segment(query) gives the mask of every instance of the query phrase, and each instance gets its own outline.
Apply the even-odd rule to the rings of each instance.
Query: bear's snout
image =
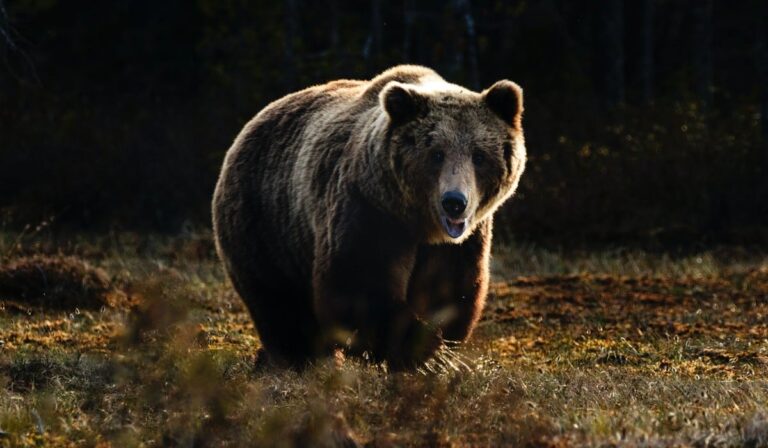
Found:
[[[466,210],[468,204],[468,200],[465,194],[457,190],[452,190],[443,194],[441,198],[441,206],[443,210],[440,217],[440,221],[444,229],[451,238],[456,239],[460,238],[465,232],[468,226],[468,220],[466,217],[462,218]]]
[[[467,206],[468,201],[465,195],[458,191],[450,191],[443,194],[441,201],[441,204],[444,210],[451,219],[458,219],[463,214]]]

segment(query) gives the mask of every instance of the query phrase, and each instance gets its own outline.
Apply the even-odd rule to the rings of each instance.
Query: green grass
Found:
[[[246,312],[227,282],[206,235],[167,238],[122,234],[54,240],[0,234],[0,265],[33,253],[55,258],[65,254],[82,258],[110,275],[115,306],[86,309],[47,309],[4,297],[0,321],[0,446],[348,446],[352,445],[387,446],[768,446],[768,261],[763,254],[733,249],[712,249],[682,257],[625,250],[566,252],[526,246],[498,248],[494,261],[494,283],[485,315],[470,343],[442,354],[443,363],[411,373],[391,373],[385,367],[353,359],[327,359],[301,372],[255,368],[253,356],[260,344]]]

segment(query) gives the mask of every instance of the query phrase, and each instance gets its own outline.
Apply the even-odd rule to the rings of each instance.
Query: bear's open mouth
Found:
[[[467,219],[461,219],[455,220],[441,215],[441,222],[444,228],[450,237],[455,239],[461,237],[466,229],[467,225]]]

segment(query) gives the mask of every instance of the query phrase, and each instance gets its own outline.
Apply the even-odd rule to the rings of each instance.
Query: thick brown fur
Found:
[[[351,353],[369,353],[374,359],[387,361],[394,367],[410,367],[429,358],[444,339],[465,341],[479,318],[487,294],[493,213],[514,192],[525,165],[525,151],[521,124],[522,90],[511,81],[501,81],[480,94],[443,81],[433,70],[416,66],[397,66],[368,81],[341,80],[307,88],[269,104],[245,126],[226,155],[213,200],[213,222],[218,251],[235,288],[248,307],[270,359],[282,364],[300,365],[344,345]],[[462,192],[468,200],[462,220],[465,230],[455,238],[446,233],[440,196],[449,190]]]

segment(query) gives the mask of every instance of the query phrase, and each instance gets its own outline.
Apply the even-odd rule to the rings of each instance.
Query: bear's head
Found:
[[[515,190],[525,166],[526,156],[521,119],[523,109],[522,90],[517,84],[503,79],[481,93],[477,93],[446,82],[436,82],[432,84],[408,84],[392,81],[383,88],[379,96],[379,103],[386,116],[387,147],[383,151],[387,158],[390,171],[400,189],[403,208],[418,221],[418,226],[426,243],[460,243],[470,235],[477,224],[491,215]]]

